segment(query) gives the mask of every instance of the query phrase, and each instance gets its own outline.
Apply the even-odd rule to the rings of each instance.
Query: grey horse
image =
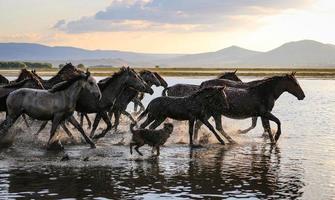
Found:
[[[49,90],[28,89],[26,88],[20,89],[13,92],[7,97],[7,104],[8,114],[6,119],[0,126],[0,135],[4,134],[15,122],[21,114],[26,114],[34,119],[47,121],[48,120],[52,120],[52,125],[48,142],[49,147],[52,139],[59,125],[67,119],[77,128],[81,128],[78,123],[73,123],[73,113],[77,104],[81,91],[84,89],[94,96],[95,98],[100,99],[101,95],[99,88],[95,80],[88,71],[76,77],[64,82],[59,83]],[[96,145],[88,138],[84,132],[81,132],[87,143],[89,143],[93,149]]]

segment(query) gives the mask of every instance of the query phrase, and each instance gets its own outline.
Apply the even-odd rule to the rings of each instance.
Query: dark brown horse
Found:
[[[271,112],[274,106],[275,102],[280,96],[283,92],[288,92],[298,98],[298,100],[302,100],[306,97],[298,82],[296,78],[294,73],[281,76],[276,76],[253,82],[249,87],[242,88],[236,87],[227,87],[226,90],[227,99],[229,103],[229,110],[224,107],[217,107],[217,108],[221,114],[213,116],[215,120],[216,125],[216,129],[220,131],[222,134],[226,135],[222,128],[221,119],[221,115],[231,118],[236,119],[243,119],[251,117],[261,117],[263,125],[269,134],[271,142],[276,142],[279,138],[281,134],[281,124],[278,118],[274,116]],[[274,121],[277,125],[277,131],[274,139],[271,132],[269,120]],[[196,129],[200,128],[201,122],[197,122]],[[197,131],[195,134],[195,139],[197,136]],[[207,119],[211,116],[207,116],[206,120]]]
[[[155,129],[167,118],[178,120],[187,120],[189,123],[189,133],[190,145],[193,145],[193,129],[195,120],[199,120],[205,124],[214,134],[221,144],[224,144],[224,142],[216,132],[212,125],[208,121],[208,116],[214,116],[219,115],[217,107],[221,107],[227,109],[228,104],[225,97],[225,89],[222,87],[210,87],[208,88],[204,88],[197,92],[193,94],[183,97],[159,97],[152,100],[149,104],[144,112],[139,116],[138,120],[140,120],[147,115],[147,119],[142,123],[140,127],[144,128],[151,124],[149,127],[151,129]]]

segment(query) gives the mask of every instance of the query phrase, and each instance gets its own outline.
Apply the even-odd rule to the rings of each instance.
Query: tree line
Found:
[[[31,62],[27,62],[9,61],[0,61],[0,69],[2,68],[6,69],[10,69],[33,68],[33,69],[38,68],[52,68],[52,64],[48,63]]]

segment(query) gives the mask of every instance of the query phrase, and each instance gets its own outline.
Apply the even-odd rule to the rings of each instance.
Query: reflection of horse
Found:
[[[169,118],[183,121],[184,120],[189,122],[189,133],[190,145],[193,146],[193,129],[195,120],[199,120],[203,122],[212,132],[222,145],[224,142],[216,132],[212,125],[208,121],[209,116],[214,116],[219,115],[217,107],[226,107],[228,106],[226,101],[224,87],[208,87],[201,90],[191,95],[183,97],[167,97],[165,96],[156,98],[151,101],[144,112],[139,116],[138,121],[147,115],[148,115],[147,119],[141,124],[141,128],[144,128],[151,124],[149,128],[154,129],[158,127],[166,118]]]
[[[269,134],[270,138],[272,142],[276,142],[279,138],[281,133],[281,124],[278,118],[274,116],[271,112],[274,106],[275,102],[283,92],[288,92],[298,98],[298,100],[304,100],[305,95],[293,73],[282,76],[276,76],[267,78],[252,85],[248,87],[243,88],[233,87],[227,87],[226,91],[227,97],[229,104],[229,109],[222,107],[217,106],[217,109],[220,110],[221,114],[213,116],[215,121],[216,127],[227,139],[233,140],[223,131],[221,121],[221,115],[231,118],[236,119],[243,119],[251,117],[256,117],[260,116],[262,120],[263,125],[266,129]],[[277,132],[274,139],[271,130],[269,120],[274,121],[277,125]],[[196,125],[196,130],[200,128],[202,122],[198,121]],[[197,130],[194,135],[196,139],[197,136]],[[207,120],[210,116],[206,117]]]
[[[56,85],[49,91],[44,90],[28,89],[26,88],[17,90],[9,94],[7,101],[8,114],[6,120],[1,125],[0,131],[3,133],[10,128],[21,114],[26,114],[34,119],[43,120],[52,120],[52,125],[50,133],[50,137],[48,143],[49,144],[54,135],[59,124],[70,117],[71,117],[74,111],[81,92],[84,88],[97,98],[99,99],[101,95],[100,91],[93,77],[91,77],[89,72],[82,74],[65,82],[60,83]],[[84,132],[81,132],[86,141],[93,147],[95,147],[94,143],[88,138]],[[73,125],[74,123],[70,120]]]

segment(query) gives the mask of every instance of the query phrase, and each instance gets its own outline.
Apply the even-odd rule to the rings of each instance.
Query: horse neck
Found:
[[[104,105],[109,105],[114,102],[115,99],[121,94],[122,94],[126,87],[125,82],[126,84],[126,81],[123,75],[119,75],[121,76],[117,77],[110,82],[106,88],[105,88],[101,91],[102,95],[102,98],[99,104],[101,104],[104,108]]]
[[[260,85],[262,89],[265,94],[273,96],[273,97],[276,101],[281,95],[283,93],[286,91],[287,91],[285,86],[284,88],[284,80],[281,78],[276,78],[272,80],[270,80],[265,82]]]
[[[48,80],[43,81],[48,85],[52,87],[53,86],[56,84],[57,84],[63,81],[58,74],[54,76]]]
[[[67,97],[68,102],[66,102],[70,105],[75,105],[79,98],[80,92],[81,92],[83,88],[81,84],[82,84],[80,80],[74,83],[66,89],[58,92],[60,93],[58,94],[62,94],[66,97]],[[61,96],[63,95],[58,95]],[[57,91],[56,93],[58,93]]]

